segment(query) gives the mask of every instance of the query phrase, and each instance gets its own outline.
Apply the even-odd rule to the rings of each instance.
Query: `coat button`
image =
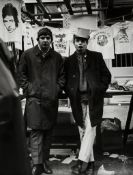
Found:
[[[72,77],[75,78],[76,76],[74,73]]]

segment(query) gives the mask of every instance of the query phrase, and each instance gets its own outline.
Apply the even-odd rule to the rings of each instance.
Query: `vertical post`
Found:
[[[130,130],[130,125],[133,111],[133,94],[130,101],[130,103],[127,117],[126,124],[124,132],[124,139],[123,137],[124,149],[125,147],[127,142],[128,134],[132,133],[128,130]]]
[[[104,22],[105,16],[103,11],[99,11],[99,14],[100,26],[104,26]],[[101,0],[98,0],[99,8],[102,8],[102,5]]]

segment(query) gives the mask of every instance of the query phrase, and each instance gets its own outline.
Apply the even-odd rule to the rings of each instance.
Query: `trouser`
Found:
[[[83,103],[82,104],[83,116],[84,126],[82,129],[79,125],[79,131],[81,143],[79,154],[79,155],[78,159],[82,161],[87,162],[87,163],[91,161],[94,161],[93,147],[95,139],[96,133],[96,125],[95,127],[91,127],[90,119],[89,114],[89,106]]]
[[[52,129],[50,130],[33,130],[35,129],[31,130],[30,139],[31,153],[33,164],[42,164],[44,161],[49,159],[50,148],[51,144],[52,134]]]

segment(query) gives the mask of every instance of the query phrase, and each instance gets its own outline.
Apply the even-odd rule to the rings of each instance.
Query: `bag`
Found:
[[[103,118],[101,123],[100,127],[97,128],[97,133],[99,138],[97,139],[100,145],[101,145],[101,149],[103,152],[108,151],[121,151],[123,147],[122,131],[121,126],[121,121],[117,118],[111,119],[113,118]],[[99,131],[99,135],[98,133]]]

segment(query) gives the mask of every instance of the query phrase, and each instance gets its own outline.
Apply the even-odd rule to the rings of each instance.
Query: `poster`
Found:
[[[0,32],[0,36],[3,40],[5,42],[14,42],[17,49],[22,49],[22,30],[21,13],[21,0],[1,0],[0,3]]]
[[[30,23],[26,22],[24,23],[23,24],[23,29],[24,43],[24,50],[26,50],[33,47],[34,46],[34,42],[33,38],[34,34],[34,30],[31,25]]]
[[[69,32],[65,30],[68,30],[66,29],[55,29],[53,32],[54,49],[62,55],[62,56],[67,57],[69,56]]]

